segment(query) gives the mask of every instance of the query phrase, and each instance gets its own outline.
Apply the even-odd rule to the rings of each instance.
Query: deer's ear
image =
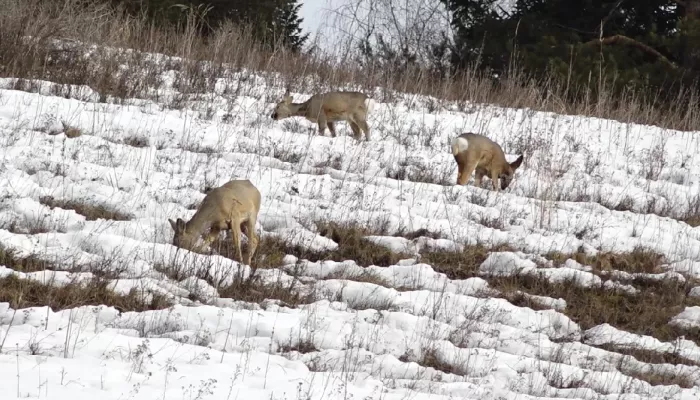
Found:
[[[177,227],[180,231],[184,231],[186,225],[184,221],[180,218],[178,218],[176,222]]]
[[[291,103],[293,99],[291,95],[287,94],[286,93],[283,99],[283,102],[287,104],[289,104]]]
[[[523,159],[523,155],[520,155],[514,162],[510,163],[511,168],[514,170],[515,170],[521,166]]]
[[[185,223],[181,218],[177,218],[176,222],[168,218],[168,220],[173,230],[177,233],[184,231],[185,227]]]

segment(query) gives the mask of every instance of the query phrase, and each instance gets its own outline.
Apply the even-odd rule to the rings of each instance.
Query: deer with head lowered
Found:
[[[499,191],[498,182],[500,178],[500,189],[505,190],[511,183],[515,172],[523,162],[523,155],[519,156],[514,162],[508,163],[501,147],[486,136],[472,133],[464,133],[452,139],[451,144],[452,153],[458,166],[457,185],[465,185],[475,171],[475,186],[480,187],[484,176],[488,176],[492,182],[493,190]]]
[[[363,131],[366,141],[370,141],[370,130],[366,120],[373,101],[365,94],[360,92],[339,91],[316,94],[303,103],[294,103],[288,89],[282,101],[277,104],[275,109],[271,116],[275,120],[279,120],[294,116],[301,116],[312,122],[317,122],[319,135],[324,135],[327,126],[330,131],[332,137],[336,137],[335,122],[340,121],[348,121],[353,132],[355,140],[360,140]]]
[[[255,231],[256,222],[261,202],[261,195],[257,188],[248,180],[232,180],[221,186],[213,189],[205,196],[197,210],[190,220],[186,222],[179,218],[175,221],[168,219],[174,231],[173,245],[191,250],[209,246],[218,236],[221,230],[230,230],[232,234],[232,240],[238,261],[250,265],[252,256],[256,249],[259,240]],[[241,248],[241,235],[243,231],[248,237],[248,249],[245,260],[243,260]],[[197,241],[204,235],[204,246],[196,246]]]

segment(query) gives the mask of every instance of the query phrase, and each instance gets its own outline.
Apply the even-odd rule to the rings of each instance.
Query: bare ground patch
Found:
[[[57,200],[50,196],[44,196],[39,199],[41,204],[45,205],[53,209],[57,207],[66,210],[72,210],[85,217],[87,221],[92,221],[100,219],[120,221],[127,221],[132,219],[132,216],[112,209],[104,205],[95,205],[77,201],[69,200]]]

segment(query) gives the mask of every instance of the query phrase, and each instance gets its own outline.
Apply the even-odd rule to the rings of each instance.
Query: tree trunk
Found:
[[[680,60],[683,67],[690,70],[700,70],[700,0],[673,0],[680,8],[682,16],[679,27],[680,33]]]

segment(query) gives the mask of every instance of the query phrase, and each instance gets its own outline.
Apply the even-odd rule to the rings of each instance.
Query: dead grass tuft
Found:
[[[293,255],[300,259],[306,259],[312,262],[331,260],[340,262],[348,260],[352,260],[361,266],[375,265],[380,266],[388,266],[396,264],[399,260],[409,258],[409,255],[393,253],[390,249],[366,240],[365,236],[376,234],[373,230],[354,224],[340,224],[332,222],[316,222],[319,234],[332,240],[339,245],[335,250],[327,251],[318,251],[310,250],[301,246],[288,244],[283,238],[269,237],[261,239],[252,261],[253,267],[268,268],[275,268],[281,266],[283,257],[288,254]],[[230,238],[213,242],[213,248],[222,255],[233,259],[234,254]]]
[[[135,136],[131,136],[124,138],[123,143],[129,146],[140,148],[144,148],[149,146],[149,141],[147,137],[143,136],[133,135]]]
[[[413,240],[422,237],[426,237],[434,239],[441,239],[441,236],[437,233],[436,233],[424,228],[420,228],[420,229],[413,231],[406,232],[402,231],[396,234],[395,236],[403,237],[409,240]]]
[[[636,348],[624,346],[619,346],[612,344],[606,344],[604,345],[596,346],[605,350],[633,357],[638,361],[651,364],[670,364],[677,365],[700,366],[700,364],[694,361],[675,353],[666,353],[644,349],[645,348]]]
[[[19,257],[16,252],[10,249],[5,248],[0,244],[0,264],[15,271],[27,273],[54,269],[53,265],[49,262],[31,255],[26,257]]]
[[[122,312],[131,311],[141,311],[163,309],[170,307],[171,305],[164,296],[157,294],[146,296],[134,289],[126,295],[119,294],[108,288],[109,284],[106,280],[96,279],[87,282],[77,283],[71,283],[61,286],[56,286],[25,279],[21,279],[14,275],[10,275],[0,279],[0,302],[9,302],[12,308],[17,309],[47,306],[56,311],[88,305],[100,305],[113,306]]]
[[[332,260],[337,261],[354,260],[358,265],[365,266],[373,265],[382,266],[388,266],[393,265],[402,259],[410,258],[410,256],[405,254],[398,254],[393,252],[388,248],[365,239],[366,236],[381,234],[368,228],[355,224],[340,224],[333,222],[316,222],[319,234],[332,240],[338,244],[338,247],[334,250],[326,252],[317,252],[312,254],[308,254],[309,257],[301,257],[314,261]]]
[[[421,261],[430,265],[437,271],[446,274],[449,279],[466,279],[477,276],[478,270],[480,266],[486,259],[489,253],[495,251],[513,251],[508,245],[500,245],[492,249],[480,244],[476,245],[465,245],[462,251],[458,252],[441,251],[433,252],[426,252],[422,253]]]
[[[443,373],[460,375],[458,368],[453,365],[442,360],[434,348],[429,347],[424,349],[419,357],[411,354],[405,354],[398,358],[403,362],[408,362],[413,361],[422,366],[428,368],[432,368]]]
[[[512,304],[521,307],[525,307],[530,308],[534,310],[547,310],[552,308],[537,301],[523,292],[519,290],[518,286],[508,287],[507,288],[507,284],[500,288],[501,290],[501,297],[502,297]]]
[[[378,274],[374,272],[365,270],[360,273],[350,273],[346,271],[340,270],[334,273],[327,275],[326,279],[337,279],[350,280],[356,282],[366,283],[370,283],[386,287],[392,287],[383,277]]]
[[[664,385],[662,386],[677,385],[682,388],[689,389],[696,387],[695,379],[685,374],[672,374],[654,369],[643,371],[631,368],[625,368],[624,366],[619,368],[622,373],[627,376],[644,381],[653,386]]]
[[[229,298],[240,301],[255,303],[259,303],[267,299],[279,300],[285,306],[292,308],[296,307],[302,304],[308,304],[314,302],[315,298],[313,294],[302,294],[294,288],[294,282],[290,285],[285,285],[281,282],[267,283],[262,283],[257,279],[235,279],[231,285],[219,288],[219,295],[223,298]]]
[[[688,297],[690,286],[671,282],[660,282],[653,286],[637,288],[640,292],[634,295],[598,288],[584,288],[571,281],[560,283],[552,283],[545,279],[527,275],[503,278],[493,277],[488,279],[490,286],[505,293],[521,290],[529,294],[564,299],[567,304],[564,313],[584,329],[588,329],[594,326],[607,323],[619,329],[639,334],[652,336],[663,341],[669,341],[683,335],[688,339],[700,344],[700,330],[682,330],[668,324],[670,320],[687,306],[700,306],[700,299]]]
[[[280,352],[284,353],[288,353],[294,351],[304,354],[315,352],[319,351],[311,340],[302,340],[292,344],[290,339],[290,342],[279,347]]]
[[[688,216],[682,219],[680,220],[685,223],[692,227],[695,227],[700,226],[700,215],[688,215]]]
[[[63,132],[67,138],[76,138],[82,136],[82,131],[79,129],[75,127],[69,125],[65,123],[63,123],[64,128],[64,132]]]
[[[82,132],[80,129],[73,126],[63,121],[61,121],[62,126],[64,130],[58,130],[51,132],[49,132],[49,135],[57,135],[61,133],[64,133],[67,138],[76,138],[82,136]]]
[[[27,234],[31,235],[45,233],[60,230],[60,227],[56,226],[50,219],[43,216],[30,217],[26,217],[17,219],[0,224],[0,229],[4,229],[14,234]]]
[[[118,211],[112,210],[103,205],[94,205],[71,200],[57,200],[50,196],[44,196],[39,199],[40,203],[53,209],[57,207],[67,210],[72,210],[79,214],[84,216],[88,221],[92,221],[100,219],[120,221],[127,221],[132,219],[132,215],[125,214]]]
[[[251,260],[252,268],[280,268],[283,264],[282,259],[288,254],[294,254],[295,249],[290,247],[283,240],[270,236],[260,238],[256,251]],[[233,260],[235,259],[236,251],[230,238],[230,232],[227,232],[226,237],[222,238],[221,237],[212,242],[211,248],[219,254]],[[246,244],[241,243],[241,248],[243,255],[247,254],[248,246],[246,241]]]
[[[600,252],[594,256],[586,255],[583,250],[570,254],[555,252],[548,253],[545,257],[553,261],[558,264],[562,264],[568,259],[572,259],[582,264],[593,267],[596,272],[608,272],[614,270],[632,273],[648,273],[650,274],[663,272],[661,267],[666,261],[663,255],[643,247],[637,247],[630,252],[624,253]]]
[[[211,268],[199,265],[184,265],[180,263],[167,264],[163,263],[156,263],[153,268],[162,273],[168,278],[178,282],[194,276],[207,282],[213,287],[218,288],[219,297],[254,303],[259,303],[267,299],[279,300],[288,307],[295,307],[301,304],[307,304],[315,301],[314,293],[302,294],[294,288],[296,280],[289,284],[281,282],[261,282],[259,277],[255,274],[258,263],[253,265],[252,276],[248,278],[238,275],[233,277],[232,282],[224,285],[224,276],[217,278],[211,275]],[[280,260],[273,262],[274,265],[264,264],[264,268],[275,268],[281,265],[281,258],[285,255],[279,252],[279,248],[259,257],[272,254]],[[234,253],[231,243],[220,243],[219,250],[226,250],[219,254],[228,257],[232,257]]]

